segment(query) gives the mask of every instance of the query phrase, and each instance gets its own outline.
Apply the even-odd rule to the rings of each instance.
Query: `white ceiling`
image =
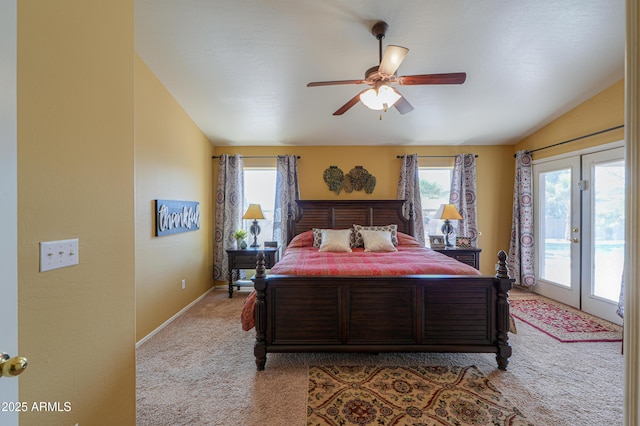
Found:
[[[135,48],[140,56],[213,143],[217,145],[475,145],[512,144],[624,77],[624,0],[258,0],[135,0]],[[383,44],[401,45],[410,49],[397,75],[467,72],[467,81],[462,85],[396,86],[415,109],[402,116],[393,108],[381,115],[359,103],[340,117],[331,114],[364,88],[356,84],[306,88],[307,82],[364,78],[364,71],[378,63],[378,42],[370,32],[373,23],[384,19],[390,26]]]

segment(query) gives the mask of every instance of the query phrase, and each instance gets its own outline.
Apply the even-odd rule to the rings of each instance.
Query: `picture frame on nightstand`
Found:
[[[461,248],[471,248],[471,239],[468,237],[456,237],[456,247]]]
[[[445,248],[445,246],[444,237],[439,235],[431,236],[430,234],[429,238],[430,244],[430,248],[433,249],[440,249]]]

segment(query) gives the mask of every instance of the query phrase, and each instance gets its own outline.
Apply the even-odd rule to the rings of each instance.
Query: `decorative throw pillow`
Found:
[[[362,236],[365,248],[364,252],[393,252],[397,251],[391,240],[391,231],[378,231],[362,230],[360,232]]]
[[[401,232],[397,232],[398,240],[398,245],[404,246],[408,246],[425,247],[424,244],[420,244],[415,238],[415,237],[409,235]]]
[[[308,230],[294,237],[290,242],[288,247],[309,247],[313,246],[314,240],[314,234],[312,230]]]
[[[351,232],[349,229],[345,230],[334,230],[326,229],[321,231],[321,236],[322,240],[319,249],[320,252],[352,252],[350,244],[351,238]]]
[[[354,234],[354,242],[353,247],[362,247],[364,244],[362,236],[361,231],[365,230],[378,231],[389,231],[391,234],[391,240],[394,245],[398,245],[397,230],[397,225],[393,224],[384,226],[365,226],[353,224]]]
[[[312,229],[313,235],[313,246],[316,247],[320,247],[322,240],[322,233],[323,229],[318,228],[314,228]]]
[[[313,246],[316,247],[320,247],[322,242],[322,232],[326,230],[324,229],[318,228],[314,228],[312,229],[313,233]],[[350,243],[351,247],[355,247],[353,243],[354,243],[354,238],[352,229],[345,229],[345,231],[349,231],[350,235]]]

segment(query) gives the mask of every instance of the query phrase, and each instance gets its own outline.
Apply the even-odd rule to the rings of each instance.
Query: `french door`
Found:
[[[536,292],[576,308],[580,309],[580,233],[581,229],[580,194],[578,187],[580,180],[580,157],[570,157],[534,165],[533,170],[535,178],[534,185],[534,224],[536,231],[536,275],[537,279]]]
[[[582,191],[582,210],[590,213],[583,216],[583,228],[587,231],[583,237],[582,252],[582,310],[613,322],[621,323],[621,319],[615,313],[619,299],[624,260],[625,204],[625,177],[624,148],[620,148],[582,156],[582,176],[588,187]]]
[[[553,160],[534,165],[534,195],[536,202],[535,216],[537,249],[536,258],[536,275],[539,281],[534,291],[612,322],[621,323],[621,319],[615,313],[620,292],[624,255],[624,175],[624,148],[615,148],[607,150]]]

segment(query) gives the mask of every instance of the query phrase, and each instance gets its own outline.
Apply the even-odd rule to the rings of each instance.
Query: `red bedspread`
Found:
[[[399,243],[397,247],[398,252],[364,252],[364,248],[354,248],[352,252],[319,252],[317,247],[312,246],[313,236],[306,232],[297,236],[287,248],[284,253],[281,260],[270,270],[269,274],[308,276],[389,276],[423,274],[428,275],[477,275],[481,273],[471,266],[420,245],[414,238],[404,234],[398,233]],[[254,325],[254,318],[255,292],[252,292],[245,301],[241,317],[243,329],[250,330]]]

